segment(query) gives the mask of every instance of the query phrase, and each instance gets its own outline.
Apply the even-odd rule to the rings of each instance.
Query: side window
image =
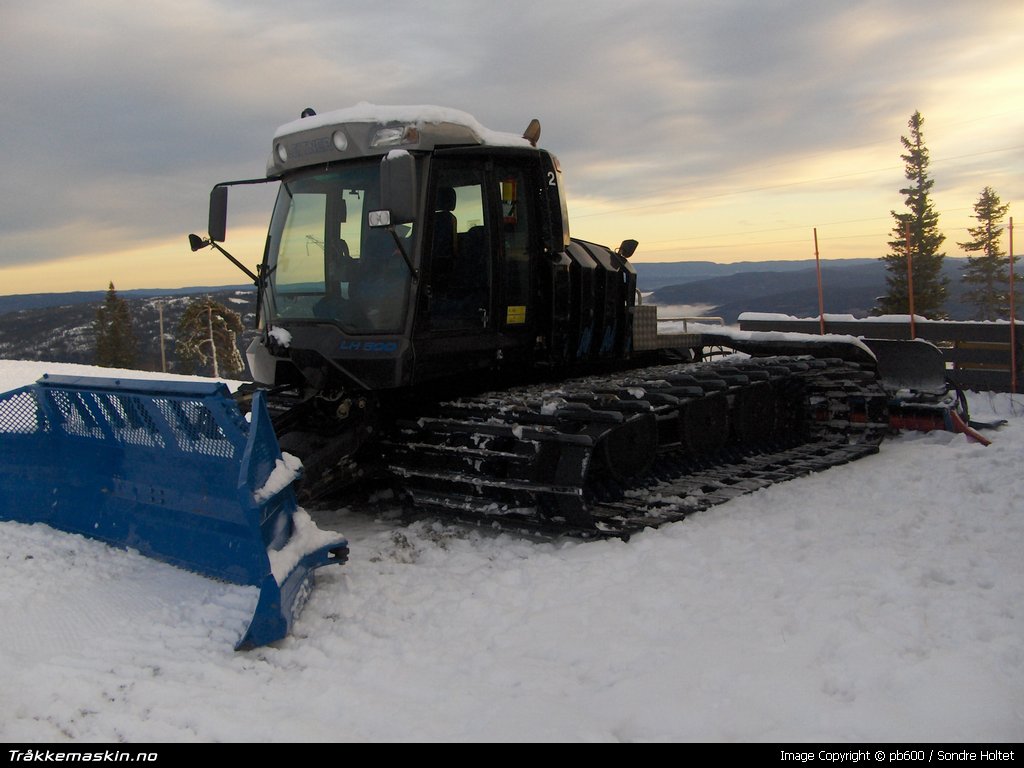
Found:
[[[432,328],[441,330],[482,328],[487,324],[490,313],[491,291],[491,239],[488,233],[488,216],[486,210],[483,179],[479,169],[436,163],[435,174],[431,249],[430,306],[429,313]]]
[[[327,202],[327,195],[322,193],[296,194],[292,196],[281,235],[276,273],[277,291],[284,293],[322,292],[324,288],[324,225]]]

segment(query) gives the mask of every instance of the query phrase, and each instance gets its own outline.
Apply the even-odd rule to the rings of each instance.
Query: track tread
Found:
[[[873,371],[843,360],[788,357],[710,364],[677,364],[630,371],[620,375],[581,378],[549,386],[538,385],[441,403],[434,413],[402,422],[381,443],[384,464],[395,482],[420,510],[517,529],[585,536],[626,536],[643,528],[659,526],[762,488],[875,453],[888,427],[885,396]],[[702,441],[679,426],[680,412],[695,403],[718,403],[702,416],[730,434]],[[629,464],[630,451],[651,450],[642,438],[648,428],[656,429],[657,451],[641,476],[626,482],[613,471],[618,457]],[[727,419],[717,412],[724,396],[730,409]]]

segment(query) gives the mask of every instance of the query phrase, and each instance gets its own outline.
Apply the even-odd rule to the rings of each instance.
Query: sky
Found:
[[[208,190],[219,181],[263,176],[274,130],[312,105],[319,113],[357,104],[434,104],[464,110],[495,131],[521,132],[535,116],[543,125],[541,144],[559,156],[566,180],[572,234],[614,246],[626,238],[640,240],[636,261],[812,259],[816,229],[822,259],[883,256],[904,182],[900,140],[915,109],[922,113],[936,208],[948,255],[960,255],[979,195],[990,185],[1014,214],[1024,202],[1024,5],[1017,0],[865,0],[717,0],[638,0],[634,2],[526,0],[505,4],[463,1],[352,3],[333,0],[150,0],[6,0],[0,8],[0,147],[4,160],[0,200],[0,295],[53,291],[192,286],[247,282],[241,273],[213,251],[190,252],[186,234],[205,231]],[[228,247],[244,263],[253,266],[261,256],[273,193],[250,189],[231,198]]]

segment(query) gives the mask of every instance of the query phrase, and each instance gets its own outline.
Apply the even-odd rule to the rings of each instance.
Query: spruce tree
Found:
[[[946,316],[943,308],[947,294],[949,280],[942,273],[942,265],[945,254],[938,252],[946,237],[938,232],[938,215],[933,207],[930,195],[934,182],[928,175],[929,158],[922,131],[923,117],[916,110],[908,123],[911,136],[901,136],[901,143],[906,151],[901,156],[905,164],[905,175],[910,184],[899,191],[904,195],[909,213],[891,212],[895,222],[889,243],[890,253],[883,258],[887,272],[887,294],[879,299],[876,314],[906,314],[909,310],[909,291],[907,271],[908,253],[908,230],[913,283],[915,314],[933,318],[942,318]]]
[[[240,316],[208,296],[192,302],[186,309],[178,325],[178,337],[176,341],[176,352],[184,373],[202,372],[221,377],[230,377],[240,374],[245,368],[237,346],[236,335],[244,330]]]
[[[959,245],[968,255],[967,265],[962,280],[971,287],[965,294],[966,301],[975,307],[975,320],[994,320],[1009,317],[1009,258],[999,245],[1003,230],[1000,224],[1009,209],[1009,204],[1003,204],[994,190],[986,185],[974,207],[975,216],[979,226],[968,228],[968,232],[972,239]]]
[[[102,367],[133,368],[136,363],[137,342],[134,333],[128,303],[117,295],[113,282],[111,280],[103,305],[98,308],[93,328],[96,341],[96,349],[95,360],[97,365]]]

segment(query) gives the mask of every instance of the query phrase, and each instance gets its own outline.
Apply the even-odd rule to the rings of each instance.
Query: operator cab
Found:
[[[193,248],[211,245],[238,263],[216,243],[223,239],[228,186],[280,181],[263,261],[254,280],[260,289],[261,336],[247,350],[255,381],[265,385],[296,384],[324,392],[395,389],[441,379],[453,380],[485,369],[531,367],[539,363],[563,363],[627,353],[625,311],[632,303],[632,269],[607,248],[569,239],[560,169],[553,155],[536,147],[540,124],[534,120],[523,137],[489,131],[465,113],[441,108],[360,106],[318,116],[310,110],[275,133],[266,179],[222,184],[213,189],[209,242],[192,235]]]
[[[288,330],[292,350],[272,349],[274,372],[264,377],[278,384],[289,364],[281,359],[286,354],[305,376],[315,362],[342,385],[371,389],[399,387],[499,365],[531,354],[536,340],[534,324],[538,282],[535,265],[546,247],[539,229],[543,196],[542,155],[527,139],[486,130],[467,115],[446,109],[435,120],[409,115],[404,119],[385,113],[375,122],[348,110],[299,120],[278,130],[267,173],[281,179],[262,270],[267,277],[263,300],[263,323]],[[267,356],[257,345],[249,359]]]

